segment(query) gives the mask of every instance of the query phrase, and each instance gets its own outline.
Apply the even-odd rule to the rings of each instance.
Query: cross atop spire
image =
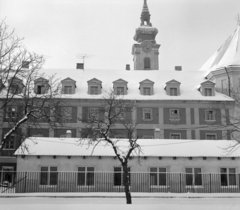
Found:
[[[240,26],[240,15],[238,13],[236,17],[237,25],[238,26]]]
[[[152,26],[152,24],[150,22],[150,15],[149,10],[147,4],[147,0],[144,0],[143,9],[142,8],[141,19],[140,17],[141,21],[141,26],[145,24],[144,23],[145,21],[147,26]]]

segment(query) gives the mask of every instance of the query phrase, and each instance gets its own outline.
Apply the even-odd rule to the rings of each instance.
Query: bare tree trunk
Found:
[[[123,163],[123,180],[125,192],[126,199],[126,203],[128,204],[132,204],[132,199],[129,187],[131,186],[129,186],[130,184],[130,176],[128,170],[128,166],[126,162],[124,165]]]

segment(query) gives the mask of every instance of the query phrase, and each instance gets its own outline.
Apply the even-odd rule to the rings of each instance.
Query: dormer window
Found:
[[[99,80],[95,78],[92,79],[88,81],[87,80],[88,86],[88,94],[93,95],[97,95],[101,94],[102,82]]]
[[[73,87],[71,86],[64,86],[63,90],[64,88],[64,94],[72,94],[73,93],[73,89],[72,91]]]
[[[206,81],[202,83],[201,82],[201,86],[199,90],[200,90],[203,96],[215,96],[215,83],[214,83],[210,81]]]
[[[49,89],[49,85],[48,80],[47,80],[44,78],[41,77],[39,78],[35,80],[34,79],[35,87],[35,93],[38,94],[43,94],[47,93],[48,89]]]
[[[139,86],[140,92],[141,95],[145,95],[150,96],[148,95],[153,95],[153,88],[154,82],[153,82],[150,80],[147,79],[140,82],[140,88]]]
[[[76,85],[76,81],[68,77],[68,78],[65,79],[61,81],[62,85],[62,90],[63,94],[73,94],[75,93]]]
[[[117,95],[126,95],[127,93],[127,84],[128,82],[122,79],[119,79],[115,81],[114,80],[113,85],[114,93]]]
[[[98,86],[91,86],[90,89],[90,94],[93,95],[98,95]]]
[[[117,87],[117,89],[116,94],[119,95],[124,95],[124,87]]]
[[[179,96],[180,94],[180,85],[181,83],[175,80],[172,80],[168,82],[167,81],[165,89],[167,94],[167,95],[174,96]]]
[[[14,94],[18,94],[21,93],[24,87],[22,80],[16,77],[12,77],[14,78],[11,78],[8,80],[9,88],[10,93]]]

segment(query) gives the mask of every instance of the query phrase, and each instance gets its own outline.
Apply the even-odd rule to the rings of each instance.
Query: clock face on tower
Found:
[[[144,46],[143,44],[142,50],[146,53],[150,52],[152,49],[152,48],[151,44],[145,44]]]

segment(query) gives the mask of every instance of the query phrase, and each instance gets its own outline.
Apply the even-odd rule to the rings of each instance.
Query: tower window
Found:
[[[144,60],[144,69],[150,69],[150,58],[149,57],[145,57]]]

